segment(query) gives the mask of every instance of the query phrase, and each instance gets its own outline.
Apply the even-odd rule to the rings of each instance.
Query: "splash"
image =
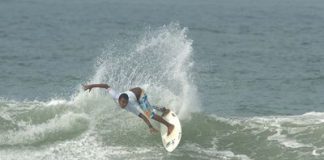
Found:
[[[99,57],[96,72],[96,73],[89,83],[107,83],[119,91],[123,91],[133,87],[139,86],[145,89],[148,94],[151,101],[156,104],[169,107],[177,112],[182,119],[188,117],[191,112],[199,111],[199,103],[197,97],[197,89],[191,77],[191,68],[194,66],[191,57],[193,53],[192,44],[192,40],[187,37],[187,28],[181,28],[179,24],[172,23],[172,24],[163,26],[155,30],[148,28],[147,30],[140,40],[131,48],[118,48],[116,49],[112,47],[108,48],[104,51],[103,56]]]

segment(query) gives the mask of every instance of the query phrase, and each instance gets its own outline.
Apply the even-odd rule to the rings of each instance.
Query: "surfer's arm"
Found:
[[[107,84],[91,84],[87,85],[83,85],[83,88],[86,92],[86,90],[90,90],[88,91],[90,92],[92,88],[103,88],[108,90],[108,92],[110,95],[114,100],[118,100],[119,94],[118,92],[117,92],[113,89]]]
[[[147,124],[149,128],[151,133],[159,131],[155,129],[150,122],[146,117],[146,116],[141,113],[138,115],[138,116],[143,119],[143,121]]]
[[[86,92],[86,90],[90,90],[88,91],[90,92],[92,88],[103,88],[107,89],[111,87],[107,84],[90,84],[88,85],[83,85],[83,88]]]
[[[140,87],[136,87],[129,90],[132,91],[135,95],[137,99],[138,100],[139,100],[141,95],[143,91]]]

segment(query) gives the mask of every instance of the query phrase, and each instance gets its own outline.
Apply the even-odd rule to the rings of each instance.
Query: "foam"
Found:
[[[138,157],[134,157],[134,154],[139,155],[145,155],[151,153],[150,155],[158,155],[161,150],[154,147],[149,148],[137,147],[112,146],[106,146],[99,142],[98,141],[95,133],[91,131],[88,131],[81,136],[81,137],[74,139],[52,144],[46,147],[38,148],[40,149],[35,150],[31,148],[19,148],[19,154],[14,150],[4,149],[6,150],[0,150],[0,158],[4,160],[15,159],[15,160],[32,159],[45,159],[49,160],[64,159],[74,160],[83,159],[102,160],[111,159],[138,159]]]
[[[67,102],[70,102],[64,99],[53,99],[48,102],[45,102],[44,105],[49,107],[54,106],[63,105],[70,104]]]
[[[308,142],[301,138],[307,136],[307,134],[312,134],[312,130],[316,130],[323,126],[324,113],[320,112],[310,112],[302,115],[284,116],[271,116],[261,117],[229,118],[219,117],[215,115],[211,115],[217,120],[229,124],[232,126],[239,126],[243,127],[240,132],[248,131],[252,134],[256,135],[267,132],[271,134],[265,138],[271,142],[276,142],[280,145],[286,148],[297,149],[307,149],[304,151],[311,151],[307,153],[316,156],[321,155],[320,148],[311,142]]]
[[[234,159],[245,160],[250,160],[251,158],[250,159],[247,155],[241,154],[235,154],[231,151],[229,150],[225,150],[221,151],[217,150],[214,146],[210,148],[207,148],[194,143],[186,143],[180,148],[186,151],[192,151],[188,153],[191,158],[202,159],[214,159],[216,158],[222,160]]]
[[[20,121],[16,123],[19,127],[18,129],[10,130],[0,133],[0,146],[28,145],[47,141],[49,139],[53,139],[54,136],[56,139],[60,139],[60,137],[64,137],[64,134],[75,134],[78,132],[82,132],[88,128],[88,122],[89,120],[86,114],[78,114],[70,112],[63,115],[55,117],[55,118],[41,124],[31,124],[31,122]]]
[[[267,139],[271,141],[276,141],[280,143],[282,145],[286,147],[292,148],[297,149],[295,148],[309,147],[313,147],[313,145],[307,144],[305,144],[297,142],[297,140],[292,138],[288,138],[287,136],[282,133],[284,131],[281,129],[276,129],[276,133],[268,137]]]

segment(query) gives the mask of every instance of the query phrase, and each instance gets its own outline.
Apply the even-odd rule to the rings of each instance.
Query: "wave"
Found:
[[[0,123],[5,125],[1,125],[0,134],[0,153],[9,157],[14,157],[11,148],[15,148],[23,152],[30,151],[27,155],[36,158],[40,151],[31,149],[27,146],[37,147],[46,146],[46,157],[65,157],[70,158],[79,153],[76,157],[83,158],[90,156],[94,159],[116,158],[121,159],[125,158],[136,159],[140,156],[158,155],[163,158],[170,156],[174,158],[181,157],[186,157],[190,159],[256,159],[260,158],[267,159],[282,157],[288,157],[296,159],[303,159],[311,157],[311,159],[320,159],[324,154],[324,142],[322,138],[324,127],[324,113],[318,112],[310,112],[302,115],[286,116],[242,117],[225,117],[199,112],[191,114],[191,119],[182,119],[183,133],[183,138],[176,152],[170,155],[164,154],[164,150],[161,144],[159,135],[150,135],[144,123],[136,117],[118,108],[106,94],[99,91],[91,93],[81,92],[77,98],[72,101],[62,100],[53,100],[46,102],[28,102],[1,101],[1,112]],[[23,159],[23,154],[17,159]],[[100,152],[100,156],[95,155]]]
[[[137,86],[143,87],[148,94],[151,102],[169,107],[177,112],[181,118],[183,133],[182,141],[176,151],[169,154],[164,151],[159,135],[150,135],[144,123],[137,117],[119,108],[112,100],[103,89],[94,89],[90,92],[84,92],[79,85],[78,90],[70,97],[66,99],[60,99],[54,98],[49,101],[19,101],[0,99],[0,151],[1,159],[137,159],[142,158],[155,159],[239,159],[321,159],[324,155],[324,142],[322,138],[324,131],[324,113],[312,112],[294,116],[238,117],[224,117],[200,112],[200,104],[191,71],[193,64],[191,57],[193,53],[192,42],[186,35],[187,29],[181,27],[177,24],[170,24],[154,30],[148,29],[138,42],[131,47],[121,48],[108,47],[98,59],[94,76],[89,79],[87,83],[106,83],[121,91]],[[158,128],[158,123],[152,123]]]
[[[233,148],[248,148],[243,153],[249,155],[253,154],[257,157],[262,157],[262,153],[265,159],[269,159],[276,156],[281,157],[291,157],[294,159],[307,159],[312,156],[312,159],[320,159],[324,154],[324,141],[321,139],[324,132],[323,120],[324,113],[320,112],[310,112],[302,115],[286,116],[268,116],[264,117],[236,118],[230,118],[218,117],[214,115],[212,116],[217,121],[214,125],[225,123],[224,124],[228,125],[229,130],[226,131],[226,137],[218,140],[218,142],[230,140],[226,146],[230,146],[231,150],[236,150]]]

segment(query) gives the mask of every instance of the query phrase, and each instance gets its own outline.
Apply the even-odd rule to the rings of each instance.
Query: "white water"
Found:
[[[99,59],[96,68],[95,76],[90,79],[89,83],[108,83],[111,87],[121,91],[127,90],[133,87],[139,86],[145,89],[152,103],[168,107],[175,111],[181,119],[187,118],[190,116],[190,112],[195,112],[199,111],[200,103],[197,97],[197,89],[191,77],[191,69],[194,64],[191,58],[193,53],[192,44],[192,40],[188,39],[186,34],[187,30],[186,28],[182,28],[177,24],[173,23],[169,25],[161,27],[157,30],[148,29],[143,37],[135,46],[135,48],[123,49],[119,49],[116,51],[113,49],[107,48]],[[122,54],[119,52],[124,52],[128,54]]]

